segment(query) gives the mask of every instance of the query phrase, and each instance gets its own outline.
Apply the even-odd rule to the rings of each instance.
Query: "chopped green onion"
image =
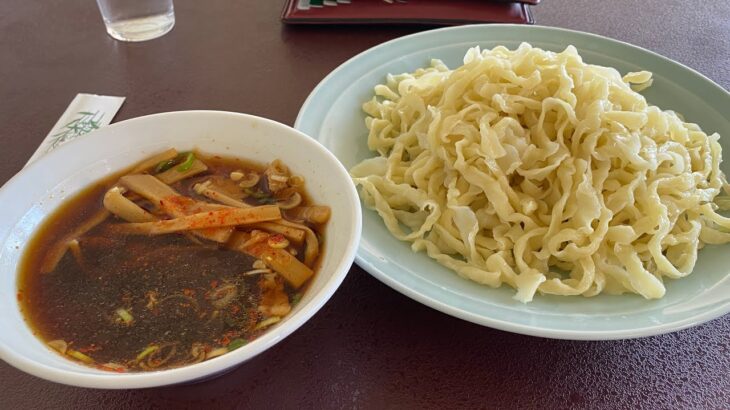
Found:
[[[291,305],[294,306],[298,304],[301,301],[302,295],[301,293],[297,293],[292,296]]]
[[[228,346],[228,351],[232,351],[241,347],[247,344],[248,342],[247,340],[238,338],[230,342]]]
[[[136,360],[139,361],[145,358],[145,357],[159,349],[159,346],[155,345],[150,345],[137,355]]]
[[[177,160],[177,157],[172,159],[166,160],[164,160],[157,164],[154,170],[156,174],[166,171],[174,166]]]
[[[93,363],[94,361],[92,358],[78,351],[69,349],[70,350],[67,350],[66,354],[72,357],[85,363]]]
[[[195,160],[195,157],[192,151],[188,153],[184,155],[186,155],[184,160],[177,168],[178,172],[183,172],[187,171],[192,167]]]
[[[281,317],[277,316],[272,316],[260,322],[256,325],[254,329],[257,330],[263,329],[281,321]]]
[[[115,311],[116,313],[125,324],[129,325],[134,319],[132,315],[125,309],[124,308],[120,308]]]

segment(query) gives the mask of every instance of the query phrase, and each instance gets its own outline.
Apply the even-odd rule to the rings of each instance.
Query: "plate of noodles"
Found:
[[[571,339],[615,339],[648,336],[684,329],[730,312],[730,220],[723,215],[729,204],[721,150],[730,151],[730,119],[726,116],[730,93],[697,72],[647,50],[601,36],[555,28],[508,25],[479,25],[434,30],[399,38],[359,54],[328,75],[308,97],[294,126],[320,141],[349,169],[363,202],[363,236],[357,256],[358,264],[378,279],[411,298],[453,316],[498,329],[537,336]]]

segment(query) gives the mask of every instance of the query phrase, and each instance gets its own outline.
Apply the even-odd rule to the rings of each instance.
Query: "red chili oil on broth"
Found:
[[[122,178],[126,172],[107,178],[67,201],[44,223],[27,246],[20,267],[18,298],[24,317],[36,335],[60,353],[77,362],[116,372],[155,370],[182,366],[213,358],[243,346],[283,318],[300,299],[316,269],[322,247],[322,238],[329,208],[313,205],[304,191],[300,179],[278,162],[265,166],[235,159],[169,152],[147,171],[139,173],[136,182]],[[246,224],[238,226],[208,228],[205,218],[190,222],[189,230],[163,234],[144,234],[161,226],[160,221],[211,213],[223,218],[244,205],[253,211],[239,212]],[[266,208],[271,209],[276,204],[283,219],[250,224]],[[96,217],[103,218],[107,199],[112,214],[90,229],[80,229]],[[159,181],[184,177],[167,185]],[[120,189],[108,195],[114,186]]]

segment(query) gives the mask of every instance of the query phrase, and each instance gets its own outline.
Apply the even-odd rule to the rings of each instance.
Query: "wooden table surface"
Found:
[[[0,409],[118,408],[264,408],[383,408],[459,407],[468,408],[730,408],[730,316],[673,334],[636,340],[605,342],[578,342],[551,340],[504,333],[450,317],[405,298],[355,266],[331,301],[302,328],[270,350],[222,377],[192,385],[133,391],[108,391],[73,388],[36,379],[0,362]],[[426,28],[404,27],[285,27],[278,22],[282,0],[176,0],[177,25],[171,33],[153,41],[135,44],[118,43],[105,34],[96,5],[90,0],[4,0],[0,10],[0,184],[17,173],[78,91],[128,97],[116,121],[163,111],[207,109],[247,112],[291,124],[306,96],[327,73],[352,56],[372,46]],[[601,1],[545,0],[533,10],[538,24],[576,29],[601,34],[642,46],[692,67],[728,89],[730,85],[730,3],[726,0],[688,0]]]

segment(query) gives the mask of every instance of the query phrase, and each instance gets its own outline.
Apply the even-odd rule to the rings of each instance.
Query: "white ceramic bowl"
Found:
[[[246,361],[285,338],[317,312],[341,284],[353,261],[361,231],[361,213],[359,199],[346,170],[331,153],[306,135],[280,123],[250,115],[210,111],[191,111],[157,114],[125,121],[103,128],[69,143],[48,154],[19,173],[0,189],[0,201],[3,205],[0,222],[0,358],[23,371],[48,380],[76,386],[119,389],[151,387],[179,383],[209,377]],[[17,267],[27,242],[44,219],[65,200],[87,186],[146,157],[169,147],[185,150],[197,148],[206,153],[228,155],[264,162],[279,158],[295,172],[305,177],[308,191],[315,202],[329,205],[332,209],[332,217],[327,227],[323,262],[308,291],[289,315],[263,335],[243,347],[220,357],[182,368],[142,373],[114,374],[79,365],[53,352],[33,334],[21,315],[16,297],[17,287]]]

